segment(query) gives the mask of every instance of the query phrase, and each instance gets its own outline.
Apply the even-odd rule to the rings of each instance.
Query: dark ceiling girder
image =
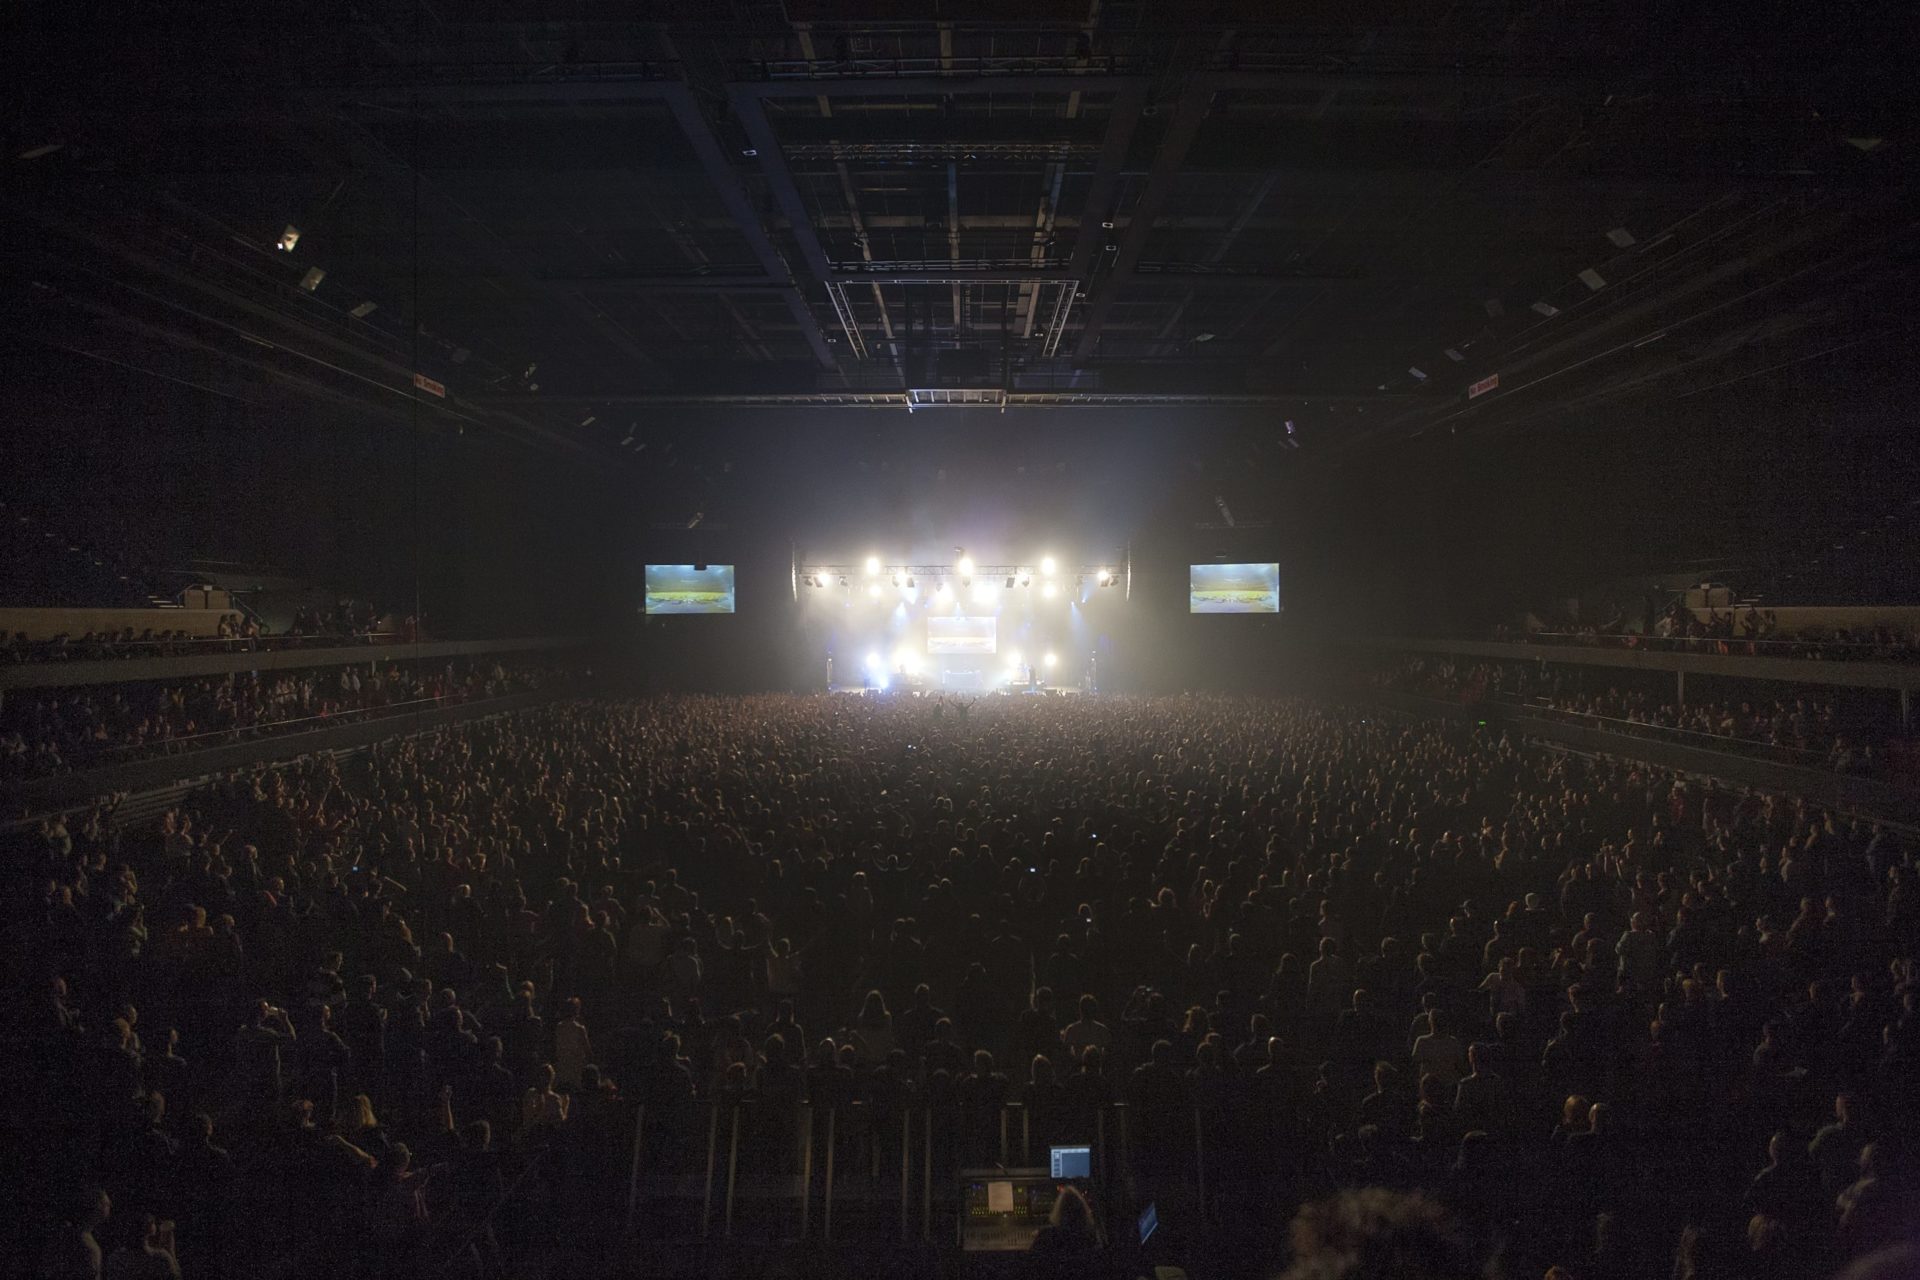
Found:
[[[489,229],[471,219],[456,203],[454,225],[465,230],[466,239],[481,255],[520,287],[563,307],[616,350],[638,364],[653,365],[656,359],[644,350],[585,299],[545,285],[523,267],[509,247]],[[334,105],[316,101],[322,108],[323,128],[342,132],[336,140],[349,155],[369,159],[371,170],[397,200],[418,202],[424,194],[446,203],[448,196],[407,159],[391,151],[370,131]]]
[[[818,233],[759,96],[734,92],[741,86],[729,85],[731,106],[742,124],[780,210],[785,217],[808,271],[826,292],[845,333],[850,351],[857,357],[864,356],[866,348],[840,286],[834,280],[834,269]]]
[[[1076,74],[1015,74],[986,76],[846,77],[745,81],[729,82],[729,94],[737,98],[767,99],[776,98],[943,97],[1022,93],[1063,95],[1078,92],[1119,92],[1125,86],[1144,82],[1142,77],[1096,71]]]
[[[725,209],[775,287],[785,289],[788,306],[823,369],[835,369],[836,359],[809,306],[791,281],[789,269],[762,226],[739,178],[726,158],[686,84],[680,80],[632,79],[628,80],[558,81],[543,83],[430,85],[344,93],[347,100],[393,106],[416,106],[426,103],[574,103],[588,101],[630,100],[662,103],[668,108]]]
[[[775,408],[790,407],[907,407],[911,393],[906,390],[847,390],[749,393],[745,394],[613,393],[590,396],[549,396],[497,395],[472,398],[474,403],[491,407],[534,406],[573,408],[620,406]],[[1280,407],[1319,404],[1398,404],[1412,398],[1403,394],[1254,393],[1053,391],[1006,391],[1007,407],[1071,406],[1094,407],[1181,405],[1228,407]]]
[[[1099,75],[1018,75],[967,79],[933,77],[881,80],[851,78],[729,83],[729,98],[809,269],[834,302],[853,351],[864,351],[864,343],[844,302],[844,285],[851,282],[871,284],[888,282],[862,273],[838,273],[823,246],[764,105],[767,99],[792,98],[901,96],[946,97],[970,93],[1066,93],[1105,90],[1118,94],[1086,205],[1098,221],[1097,210],[1109,199],[1150,83],[1142,77]],[[1081,280],[1091,244],[1084,224],[1074,257],[1082,266],[1071,277]],[[931,278],[911,273],[894,282],[917,282]]]
[[[1080,359],[1089,359],[1097,345],[1099,333],[1121,290],[1129,283],[1150,234],[1154,220],[1172,192],[1187,152],[1210,110],[1216,87],[1215,77],[1203,74],[1194,78],[1187,87],[1155,155],[1145,186],[1133,209],[1109,273],[1092,287],[1087,317],[1075,345],[1075,355]]]
[[[726,158],[686,84],[677,81],[662,87],[662,94],[727,211],[769,277],[786,278],[783,298],[823,369],[836,370],[837,361],[815,315],[797,285],[792,283],[790,270],[764,228],[736,172]]]
[[[793,288],[788,280],[757,276],[719,275],[671,275],[635,277],[556,277],[545,280],[550,285],[580,292],[616,295],[724,292],[764,292]],[[1216,289],[1223,291],[1258,291],[1289,288],[1310,289],[1377,284],[1382,281],[1364,276],[1269,275],[1245,272],[1163,271],[1137,271],[1129,283],[1135,288]],[[834,270],[828,279],[835,285],[1065,284],[1078,282],[1078,277],[1059,270],[996,269],[976,271],[941,269],[937,265],[924,271],[884,271]]]

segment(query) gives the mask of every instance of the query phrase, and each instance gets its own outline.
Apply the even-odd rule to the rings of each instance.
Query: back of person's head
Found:
[[[1080,1016],[1083,1020],[1092,1021],[1096,1019],[1098,1015],[1099,1007],[1097,999],[1091,994],[1083,994],[1078,1000],[1078,1008]]]
[[[1281,1280],[1477,1280],[1484,1272],[1438,1205],[1420,1195],[1372,1188],[1349,1192],[1304,1206],[1293,1220],[1290,1233],[1295,1260]]]

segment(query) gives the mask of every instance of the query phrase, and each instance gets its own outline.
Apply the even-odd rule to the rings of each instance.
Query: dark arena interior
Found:
[[[1608,0],[327,0],[145,5],[19,0],[0,9],[0,1123],[0,1274],[50,1280],[619,1280],[1062,1277],[1078,1280],[1751,1280],[1920,1276],[1920,444],[1920,84],[1912,3],[1628,5]]]

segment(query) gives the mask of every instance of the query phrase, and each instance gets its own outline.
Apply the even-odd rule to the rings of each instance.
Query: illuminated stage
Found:
[[[1048,554],[1028,564],[976,564],[963,551],[949,564],[888,564],[874,556],[857,565],[795,563],[792,570],[793,591],[809,642],[818,645],[822,674],[830,688],[849,691],[982,694],[1062,688],[1097,690],[1102,650],[1110,646],[1110,628],[1121,618],[1131,578],[1123,563],[1064,567]]]

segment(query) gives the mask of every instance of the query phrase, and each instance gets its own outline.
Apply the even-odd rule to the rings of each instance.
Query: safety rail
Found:
[[[1537,699],[1518,701],[1495,698],[1492,703],[1511,712],[1594,729],[1722,751],[1727,751],[1805,768],[1826,768],[1829,754],[1817,749],[1796,747],[1729,735],[1722,735],[1643,721],[1568,710]]]
[[[52,642],[37,642],[25,651],[0,645],[0,663],[32,664],[177,656],[208,653],[246,653],[348,648],[407,642],[411,638],[400,632],[367,632],[349,636],[329,635],[266,635],[254,637],[208,636],[151,637],[130,640],[110,639],[76,639],[55,646]]]
[[[84,768],[152,755],[183,754],[230,742],[347,723],[359,719],[373,719],[409,714],[439,707],[485,702],[499,696],[463,692],[356,708],[155,740],[147,742],[109,745],[80,758]]]
[[[1633,633],[1535,631],[1495,636],[1495,640],[1542,645],[1562,645],[1731,657],[1787,657],[1813,661],[1834,660],[1890,662],[1920,662],[1920,648],[1869,641],[1856,641],[1832,639],[1689,636],[1663,636]]]

